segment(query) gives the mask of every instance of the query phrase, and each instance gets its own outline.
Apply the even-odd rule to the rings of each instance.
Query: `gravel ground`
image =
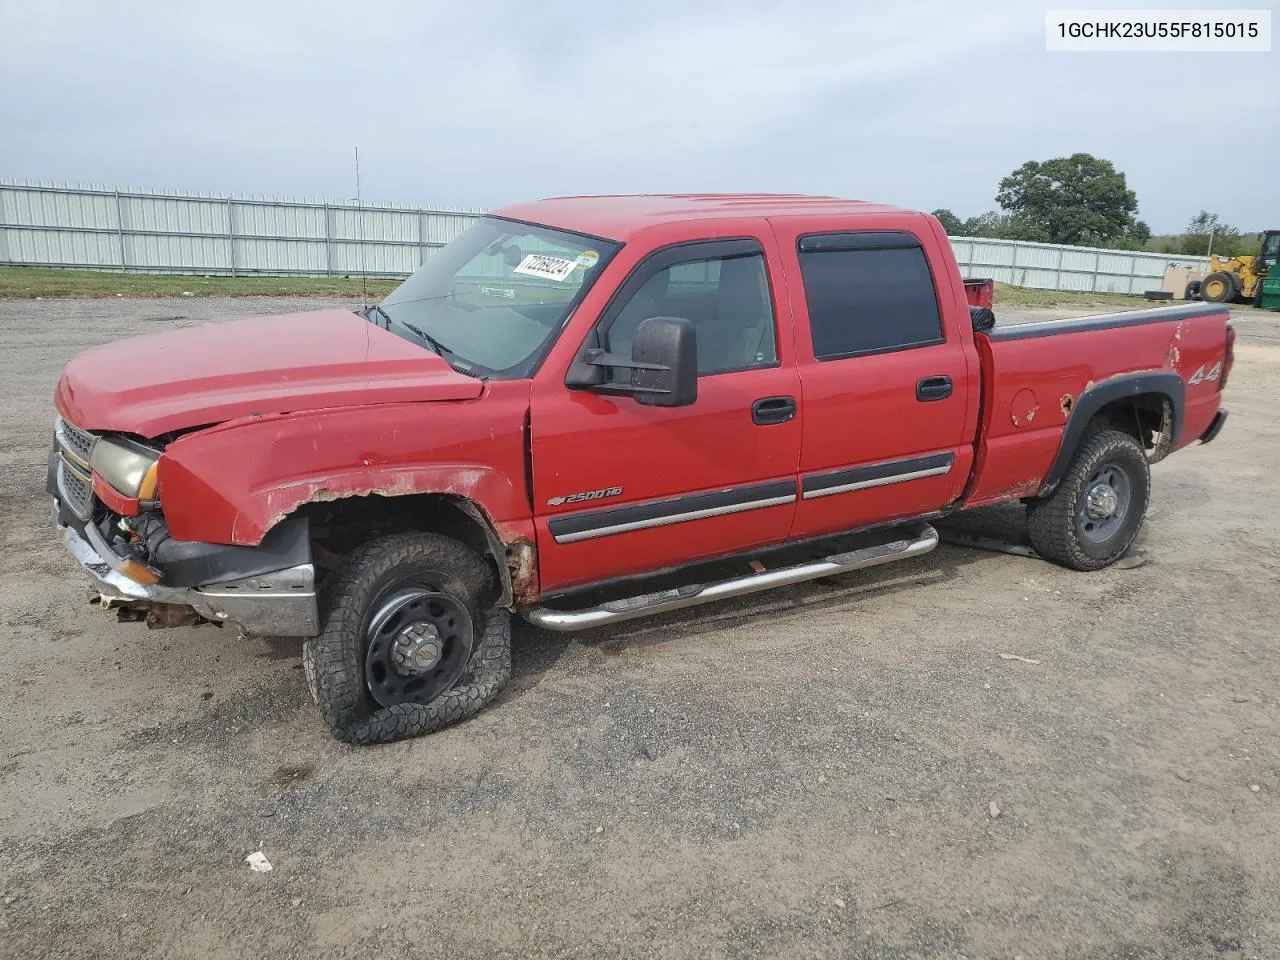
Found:
[[[467,723],[418,741],[360,750],[331,741],[304,692],[296,644],[247,641],[209,627],[158,632],[117,622],[86,604],[87,584],[52,538],[42,485],[56,373],[77,350],[125,335],[243,314],[321,306],[321,301],[0,301],[0,539],[9,558],[0,575],[0,955],[16,957],[604,957],[1131,958],[1280,957],[1280,682],[1278,577],[1280,322],[1243,318],[1227,428],[1215,444],[1182,452],[1155,468],[1153,503],[1134,563],[1085,576],[1021,557],[944,546],[922,559],[589,635],[565,637],[517,627],[514,680],[498,702]],[[260,849],[275,869],[252,873],[244,857]]]

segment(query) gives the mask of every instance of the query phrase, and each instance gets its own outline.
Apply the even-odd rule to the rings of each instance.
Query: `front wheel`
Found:
[[[1033,501],[1028,508],[1028,532],[1035,551],[1048,560],[1076,570],[1098,570],[1115,562],[1129,550],[1144,520],[1150,489],[1149,465],[1143,449],[1134,437],[1116,430],[1103,430],[1089,436],[1080,446],[1059,486],[1048,499]]]
[[[454,539],[432,534],[403,534],[373,541],[354,551],[339,570],[325,597],[321,634],[303,644],[303,663],[310,692],[335,738],[359,745],[417,737],[472,715],[494,698],[510,676],[510,617],[506,610],[481,606],[492,582],[488,566],[475,552]]]

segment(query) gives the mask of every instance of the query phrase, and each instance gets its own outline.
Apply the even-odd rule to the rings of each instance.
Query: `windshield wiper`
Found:
[[[454,351],[449,348],[420,328],[403,320],[396,319],[396,322],[419,338],[435,353],[445,359],[454,370],[472,377],[478,376],[469,366],[453,359],[456,355]],[[391,330],[392,320],[388,313],[381,307],[375,304],[366,308],[363,315],[368,319],[370,314],[375,312],[382,317],[385,322],[387,331]],[[487,377],[481,376],[477,378],[486,381]]]
[[[391,326],[391,318],[381,306],[376,304],[373,304],[366,307],[364,314],[365,318],[369,320],[369,314],[375,312],[382,317],[385,324],[385,329],[390,330]]]
[[[483,382],[487,382],[490,377],[475,372],[471,365],[456,359],[456,352],[445,346],[436,339],[421,329],[402,320],[396,321],[422,339],[433,351],[446,360],[450,367],[457,372],[478,379]]]
[[[442,357],[447,359],[447,355],[451,355],[455,352],[445,346],[421,329],[401,319],[399,323],[407,329],[419,337],[435,352]]]

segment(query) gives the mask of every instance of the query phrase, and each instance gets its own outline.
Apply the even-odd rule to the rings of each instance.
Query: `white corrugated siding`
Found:
[[[482,212],[462,209],[425,209],[400,205],[358,205],[348,200],[310,200],[241,196],[223,196],[177,191],[151,191],[47,182],[0,181],[0,263],[181,273],[312,274],[402,276],[412,272],[437,249],[466,228]]]
[[[261,204],[231,203],[233,233],[237,236],[305,238],[324,241],[326,235],[326,210],[322,207],[277,206]]]
[[[1032,288],[1087,292],[1109,292],[1138,295],[1159,288],[1168,265],[1208,267],[1208,259],[1154,253],[1122,251],[1003,240],[953,237],[951,243],[963,274]]]
[[[119,268],[122,262],[119,236],[114,233],[78,232],[59,230],[10,230],[2,231],[5,235],[0,243],[0,251],[7,254],[1,261],[32,265],[41,264],[63,266],[96,265]]]
[[[131,270],[150,272],[406,276],[478,217],[481,211],[370,204],[359,206],[349,200],[309,200],[124,189],[108,187],[0,180],[0,263]],[[963,273],[1033,288],[1141,294],[1159,286],[1167,265],[1207,266],[1206,259],[999,240],[955,237],[950,240]]]

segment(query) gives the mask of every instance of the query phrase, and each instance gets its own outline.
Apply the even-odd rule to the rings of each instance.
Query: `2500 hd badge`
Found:
[[[574,493],[566,496],[559,496],[551,497],[546,501],[548,506],[553,506],[594,500],[621,495],[624,487],[616,486],[598,490]]]

